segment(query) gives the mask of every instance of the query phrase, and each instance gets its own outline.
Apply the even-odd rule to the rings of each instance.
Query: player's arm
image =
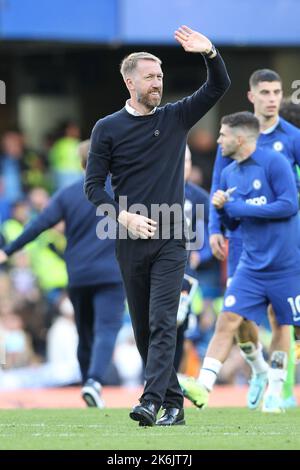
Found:
[[[224,207],[227,213],[231,217],[253,217],[271,219],[280,219],[290,217],[294,215],[298,212],[298,199],[294,176],[289,162],[283,157],[275,158],[271,161],[267,170],[268,174],[268,178],[271,183],[276,198],[274,202],[269,203],[260,206],[248,204],[242,200],[238,200],[233,202],[227,202]]]
[[[194,94],[178,102],[176,105],[178,105],[185,128],[189,129],[211,109],[214,105],[223,95],[230,86],[230,80],[223,60],[219,52],[209,58],[204,55],[212,49],[212,43],[208,38],[200,33],[182,25],[175,33],[175,38],[182,46],[186,52],[198,53],[202,53],[204,58],[207,71],[207,80]]]
[[[296,164],[296,168],[294,169],[298,194],[298,199],[299,201],[300,193],[300,170],[299,172],[300,166],[300,130],[296,128],[295,135],[293,141],[293,153],[295,160]]]
[[[209,242],[208,228],[206,223],[203,221],[199,221],[197,225],[198,225],[197,229],[203,233],[203,240],[202,247],[198,250],[197,251],[199,259],[199,264],[204,263],[208,261],[212,258],[212,251]]]
[[[240,224],[240,220],[236,218],[229,215],[225,209],[225,205],[228,201],[231,194],[237,187],[229,188],[227,182],[227,170],[226,168],[221,172],[220,184],[220,188],[212,196],[211,202],[214,206],[218,213],[220,217],[221,223],[225,225],[228,229],[233,231],[237,229]]]
[[[8,256],[23,248],[27,244],[34,240],[39,235],[46,230],[54,226],[63,219],[63,207],[60,200],[60,192],[53,197],[50,201],[48,205],[38,216],[28,223],[21,235],[12,242],[5,247],[1,250]],[[6,261],[3,257],[0,257],[0,262]]]
[[[300,168],[300,131],[298,128],[295,132],[295,135],[293,141],[294,146],[293,151],[293,152],[295,159],[296,163]]]
[[[206,191],[201,188],[198,188],[196,204],[204,206],[204,211],[203,216],[197,218],[196,223],[196,227],[197,239],[201,241],[201,248],[191,251],[189,261],[190,267],[196,270],[199,265],[208,261],[212,258],[212,252],[209,243],[208,225],[209,211],[209,195]]]
[[[234,217],[231,217],[224,208],[224,207],[228,200],[228,195],[225,191],[221,190],[217,190],[213,195],[212,199],[212,203],[215,207],[219,214],[222,222],[229,230],[233,231],[237,229],[240,223],[240,220]]]
[[[212,198],[214,194],[221,186],[221,175],[223,170],[228,164],[228,158],[224,158],[221,154],[221,149],[219,145],[216,156],[216,158],[214,165],[212,181],[210,204],[209,219],[209,240],[211,249],[213,254],[218,260],[223,261],[226,256],[226,251],[225,238],[223,234],[222,226],[226,226],[228,229],[228,222],[231,226],[234,225],[227,220],[227,226],[224,222],[225,213],[220,213],[212,203]]]
[[[203,244],[202,248],[198,251],[200,260],[201,263],[205,263],[211,259],[213,254],[210,246],[209,239],[209,228],[208,226],[209,222],[210,200],[210,195],[206,191],[202,190],[202,204],[204,204],[204,219],[198,221],[198,230],[200,229],[204,236]],[[199,203],[201,203],[200,201],[199,199]]]
[[[215,192],[221,187],[221,174],[223,170],[227,165],[227,158],[223,158],[221,154],[221,149],[219,145],[218,147],[216,157],[213,170],[211,192],[211,198]],[[216,234],[221,234],[223,233],[221,220],[220,215],[215,207],[210,200],[209,217],[209,235]]]

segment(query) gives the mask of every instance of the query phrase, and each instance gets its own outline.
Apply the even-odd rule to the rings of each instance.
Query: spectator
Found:
[[[59,189],[69,185],[80,178],[81,170],[78,152],[78,148],[80,136],[80,130],[77,124],[71,121],[68,121],[62,124],[61,129],[62,136],[54,143],[49,152],[49,159],[52,172],[53,172],[55,189]]]

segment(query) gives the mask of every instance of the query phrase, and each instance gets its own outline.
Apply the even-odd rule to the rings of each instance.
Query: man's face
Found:
[[[254,108],[254,112],[256,116],[261,116],[268,119],[277,116],[279,112],[280,105],[282,98],[282,86],[280,82],[276,81],[271,82],[263,81],[265,82],[260,82],[248,92],[248,97],[249,101],[253,104]]]
[[[232,128],[225,124],[222,124],[217,142],[220,145],[223,157],[230,157],[236,153],[240,145],[240,139]]]
[[[12,131],[8,131],[10,132],[5,133],[2,140],[3,152],[8,155],[9,155],[15,159],[20,159],[22,156],[24,148],[24,141],[23,137],[20,133]]]
[[[163,84],[163,74],[160,65],[153,60],[144,59],[140,59],[134,72],[130,79],[130,84],[129,88],[131,92],[135,93],[136,100],[141,104],[151,111],[152,109],[160,104],[162,96]]]

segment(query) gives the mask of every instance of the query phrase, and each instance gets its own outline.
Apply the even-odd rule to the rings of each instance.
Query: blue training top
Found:
[[[264,148],[268,148],[281,153],[286,157],[292,166],[295,177],[297,183],[298,191],[300,190],[300,184],[296,172],[296,165],[300,165],[300,130],[280,117],[278,124],[273,131],[267,134],[260,133],[257,146]],[[214,166],[211,191],[212,196],[216,190],[220,189],[220,183],[221,173],[224,168],[232,162],[232,159],[228,157],[222,157],[220,145],[218,149]],[[220,219],[217,212],[212,204],[210,204],[209,227],[209,231],[210,235],[216,233],[222,233],[222,229]],[[236,230],[235,232],[228,231],[228,236],[241,238],[241,234],[240,230]]]

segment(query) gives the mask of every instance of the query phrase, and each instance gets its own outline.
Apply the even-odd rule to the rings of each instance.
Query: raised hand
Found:
[[[187,26],[184,25],[179,28],[175,32],[174,36],[177,41],[181,44],[185,51],[189,52],[200,53],[207,53],[212,49],[212,44],[210,40],[205,36],[198,32],[191,29]]]

